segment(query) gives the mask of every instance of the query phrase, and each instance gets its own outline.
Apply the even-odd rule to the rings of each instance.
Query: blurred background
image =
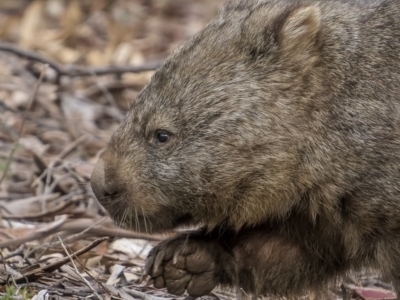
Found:
[[[24,48],[37,50],[62,63],[79,63],[91,65],[124,64],[130,63],[138,64],[151,59],[163,58],[183,40],[187,39],[202,28],[210,18],[214,16],[221,5],[222,0],[82,0],[1,0],[0,5],[0,38],[4,41],[15,43]]]

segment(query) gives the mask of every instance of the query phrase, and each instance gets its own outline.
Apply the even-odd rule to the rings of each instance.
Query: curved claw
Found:
[[[172,262],[175,266],[178,262],[178,259],[182,251],[183,246],[181,245],[177,247],[174,252]]]
[[[157,273],[161,265],[165,255],[165,251],[162,250],[158,252],[155,258],[155,259],[153,267],[153,275]]]
[[[150,275],[150,271],[153,265],[155,259],[154,255],[150,255],[147,260],[145,264],[143,275],[142,277],[145,277]]]

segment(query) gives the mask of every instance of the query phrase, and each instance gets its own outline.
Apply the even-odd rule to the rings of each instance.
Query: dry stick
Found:
[[[120,122],[124,119],[124,114],[119,107],[116,102],[114,97],[113,96],[108,90],[105,86],[98,83],[98,80],[95,80],[96,83],[103,94],[107,101],[111,106],[114,110],[116,114],[116,116]],[[97,75],[95,74],[93,74],[94,79],[97,79]]]
[[[85,97],[92,98],[102,94],[103,92],[103,88],[110,92],[113,91],[125,90],[127,89],[140,90],[143,88],[143,84],[135,83],[129,82],[131,83],[124,83],[118,80],[115,80],[104,83],[99,83],[97,82],[83,90],[82,93]]]
[[[49,224],[44,227],[41,227],[37,229],[30,230],[29,232],[30,233],[25,236],[20,238],[16,238],[11,240],[0,240],[0,248],[11,247],[18,245],[24,244],[30,241],[41,239],[48,236],[53,233],[62,231],[63,230],[58,230],[67,219],[66,215],[62,216],[57,220]]]
[[[1,263],[5,262],[7,259],[20,255],[24,254],[23,253],[23,252],[25,245],[23,244],[21,244],[16,250],[10,253],[4,257],[3,256],[1,253],[0,251],[0,253],[2,257],[1,261],[0,262]]]
[[[64,250],[71,262],[77,274],[92,291],[96,297],[100,300],[104,300],[103,299],[91,285],[84,277],[79,271],[76,266],[74,260],[70,254],[69,253],[64,243],[60,237],[58,237],[59,240]]]
[[[103,218],[93,224],[89,227],[88,227],[81,231],[75,234],[64,239],[66,242],[70,242],[73,241],[82,236],[93,228],[101,224],[106,218],[104,216]],[[59,242],[53,242],[51,243],[47,243],[41,246],[42,247],[44,246],[49,247],[53,247],[57,246],[61,243]]]
[[[52,172],[56,163],[61,160],[63,159],[79,145],[85,141],[86,140],[86,136],[82,135],[66,148],[53,160],[52,160],[47,168],[47,174],[43,195],[45,195],[52,192],[52,188],[50,186],[50,182],[52,178]],[[46,211],[45,203],[46,202],[42,201],[42,211]]]
[[[69,145],[57,156],[56,160],[61,160],[65,158],[68,155],[78,146],[85,141],[87,137],[83,135],[74,141]]]
[[[39,87],[43,80],[45,72],[48,66],[49,65],[45,65],[42,69],[40,75],[40,76],[36,83],[32,94],[27,106],[26,111],[30,111],[34,101],[37,95]],[[7,161],[6,164],[2,177],[0,179],[0,185],[2,182],[5,178],[8,172],[13,157],[17,148],[19,142],[19,138],[17,139],[16,139],[14,143],[13,148]],[[23,118],[23,119],[18,132],[18,136],[20,137],[22,133],[25,123],[26,118]]]
[[[20,283],[24,283],[34,280],[43,275],[43,273],[49,273],[53,272],[61,267],[70,261],[70,257],[66,257],[60,260],[42,267],[37,268],[32,270],[32,266],[28,266],[28,272],[23,269],[20,272],[24,274],[18,278],[13,279],[16,285]],[[109,238],[99,238],[91,243],[85,247],[75,252],[72,256],[79,256],[89,251],[98,245]]]
[[[89,228],[86,228],[82,231],[81,232],[70,237],[70,236],[63,240],[70,243],[80,238],[84,237],[85,232],[89,231],[91,227],[87,227]],[[50,242],[40,245],[39,245],[38,249],[43,249],[42,254],[39,255],[40,258],[50,247],[55,247],[59,245],[61,243],[59,242]],[[26,256],[29,257],[34,251],[35,253],[37,249],[33,248],[35,249],[31,249]],[[96,226],[102,222],[105,218],[104,216],[103,219],[94,224],[93,227]],[[76,201],[67,201],[73,203]]]
[[[5,43],[0,43],[0,51],[10,52],[22,58],[47,64],[58,73],[58,77],[59,76],[63,75],[71,77],[82,76],[103,75],[112,74],[121,75],[125,73],[137,73],[147,71],[152,71],[158,68],[162,65],[163,61],[158,61],[146,63],[138,66],[117,66],[95,67],[86,67],[74,65],[70,65],[66,66],[60,64],[35,52],[22,49],[18,47],[11,44]]]
[[[27,283],[19,285],[21,287],[35,288],[41,290],[46,289],[50,291],[50,292],[54,292],[65,296],[66,295],[76,296],[84,298],[88,296],[92,293],[90,289],[85,287],[83,288],[65,286],[65,288],[58,288],[44,284],[34,282],[32,283]]]
[[[76,219],[67,221],[66,217],[63,223],[59,220],[49,224],[44,228],[47,230],[43,230],[43,228],[35,229],[25,236],[19,238],[15,238],[11,240],[0,240],[0,249],[6,247],[11,247],[23,244],[32,241],[45,238],[57,232],[61,232],[72,233],[80,232],[89,227],[94,223],[93,219]],[[137,233],[127,230],[123,229],[119,229],[119,238],[142,239],[153,241],[160,241],[164,239],[160,236],[155,235],[149,235]],[[103,226],[90,228],[87,233],[92,235],[101,236],[115,237],[116,228],[109,226]]]
[[[122,290],[116,288],[116,287],[108,285],[104,285],[104,288],[106,288],[108,293],[112,295],[112,297],[111,299],[131,300],[136,300],[136,298],[131,297],[131,296]]]
[[[82,263],[79,259],[79,258],[75,256],[75,258],[82,268],[90,278],[96,282],[99,286],[101,286],[104,291],[109,295],[111,295],[110,294],[104,286],[103,283],[100,282],[91,275],[87,270],[87,269]],[[64,249],[66,248],[66,244],[62,245]],[[58,239],[59,238],[61,243],[63,243],[63,242],[59,236]]]
[[[158,297],[153,295],[149,295],[139,291],[130,289],[126,287],[124,287],[121,289],[133,297],[138,298],[144,300],[171,300],[175,298],[170,298]]]

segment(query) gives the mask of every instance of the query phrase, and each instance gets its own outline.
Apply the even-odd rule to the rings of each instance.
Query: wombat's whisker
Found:
[[[122,209],[123,211],[122,215],[121,224],[125,226],[124,227],[132,228],[132,223],[131,223],[132,221],[129,214],[129,209]]]
[[[139,207],[141,208],[141,212],[143,217],[145,229],[145,232],[149,232],[147,226],[147,220],[146,222],[147,217],[144,211],[143,207]]]
[[[136,207],[132,207],[132,209],[130,209],[134,212],[132,212],[132,216],[134,216],[135,226],[135,231],[140,232],[141,232],[140,230],[140,226],[138,216],[137,209]],[[133,228],[132,226],[131,228]]]

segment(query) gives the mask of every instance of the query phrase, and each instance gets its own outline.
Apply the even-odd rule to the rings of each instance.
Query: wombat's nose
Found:
[[[93,191],[96,197],[100,202],[104,202],[107,198],[114,195],[117,191],[116,187],[111,184],[107,184],[105,178],[105,165],[103,159],[100,159],[95,166],[94,170],[92,171],[90,183]]]

